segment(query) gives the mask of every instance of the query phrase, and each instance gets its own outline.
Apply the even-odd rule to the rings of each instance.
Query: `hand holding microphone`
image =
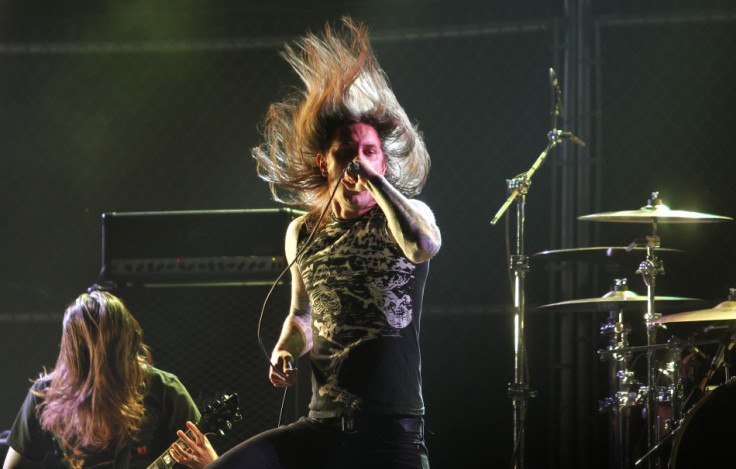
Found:
[[[356,158],[348,163],[343,170],[343,182],[348,185],[348,189],[358,192],[369,190],[369,185],[385,173],[385,162],[383,167],[376,168],[378,165],[370,160]]]
[[[297,370],[294,366],[294,357],[288,352],[284,350],[275,351],[272,356],[270,369],[269,372],[269,379],[274,386],[279,387],[287,387],[294,384],[296,377]]]

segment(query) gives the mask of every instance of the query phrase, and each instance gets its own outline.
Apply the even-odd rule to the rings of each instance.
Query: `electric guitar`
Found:
[[[202,417],[196,425],[203,434],[212,433],[216,433],[223,435],[232,428],[233,423],[239,421],[242,417],[239,412],[238,403],[238,395],[235,393],[231,395],[224,395],[206,407],[202,414]],[[147,469],[171,469],[176,463],[168,448],[165,452],[149,465]],[[186,447],[184,443],[181,439],[177,439],[176,443]],[[188,437],[193,438],[190,429],[185,432]]]

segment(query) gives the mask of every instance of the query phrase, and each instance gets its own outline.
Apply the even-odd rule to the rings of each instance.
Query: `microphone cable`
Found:
[[[267,304],[274,290],[284,276],[304,253],[311,243],[317,230],[325,216],[336,193],[350,165],[343,170],[341,177],[336,183],[317,221],[314,225],[309,235],[303,245],[297,252],[293,259],[280,273],[274,281],[266,295],[260,311],[257,327],[257,335],[258,343],[272,370],[284,378],[285,374],[274,365],[271,361],[271,357],[266,348],[261,335],[262,322],[264,317]],[[278,418],[277,427],[281,425],[287,396],[288,386],[285,386]],[[300,358],[296,356],[295,360]]]

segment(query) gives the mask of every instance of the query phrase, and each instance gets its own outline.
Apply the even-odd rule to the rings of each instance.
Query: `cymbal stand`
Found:
[[[680,376],[678,359],[675,363],[671,363],[674,367],[670,370],[658,370],[668,372],[673,383],[667,390],[666,394],[662,395],[655,393],[656,397],[666,399],[669,395],[671,408],[671,420],[665,421],[660,420],[662,417],[657,412],[655,426],[651,432],[654,436],[655,443],[649,447],[648,451],[637,460],[634,464],[636,468],[646,461],[651,465],[661,466],[659,458],[671,442],[679,427],[676,423],[681,421],[680,384],[679,385]],[[671,337],[666,344],[660,344],[650,347],[644,347],[647,351],[660,350],[667,350],[674,357],[680,357],[684,347],[680,340],[675,337]],[[652,392],[653,387],[648,387],[646,391],[643,395],[648,399]],[[651,412],[648,408],[647,415]],[[652,408],[651,413],[656,409]]]
[[[630,466],[631,457],[629,445],[628,425],[626,419],[626,408],[635,404],[636,392],[631,390],[634,385],[638,384],[634,378],[633,371],[628,370],[628,365],[631,355],[627,350],[629,344],[628,335],[631,330],[631,326],[623,322],[623,307],[619,306],[617,310],[612,308],[609,312],[608,322],[600,327],[601,335],[609,335],[609,345],[605,351],[599,351],[601,360],[608,360],[610,373],[609,380],[610,396],[599,403],[599,409],[600,413],[610,412],[611,431],[610,436],[611,468],[623,469]],[[626,278],[614,279],[614,291],[621,291],[628,290]]]
[[[646,237],[646,260],[642,262],[636,272],[641,275],[647,289],[647,310],[644,316],[647,332],[647,395],[645,407],[647,418],[647,448],[651,448],[655,444],[657,435],[658,425],[655,425],[655,400],[656,396],[655,389],[654,346],[656,342],[657,324],[652,321],[662,315],[655,312],[655,287],[656,277],[660,274],[664,275],[664,265],[656,256],[656,249],[660,247],[660,239],[657,235],[657,219],[652,217],[652,235]],[[654,206],[662,203],[657,192],[653,192],[648,205]],[[649,467],[654,468],[655,461],[649,460]]]

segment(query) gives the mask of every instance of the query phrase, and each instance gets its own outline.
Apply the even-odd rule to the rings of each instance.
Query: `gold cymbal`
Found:
[[[710,223],[726,221],[733,221],[733,218],[703,213],[670,209],[667,205],[663,204],[657,192],[653,192],[648,204],[637,210],[629,210],[586,215],[577,218],[580,220],[607,222],[650,223]]]
[[[579,220],[589,221],[608,222],[647,223],[711,223],[727,221],[733,221],[733,218],[723,216],[679,210],[673,210],[664,205],[658,205],[652,206],[648,205],[638,210],[633,210],[613,212],[607,212],[596,214],[586,215],[578,217]]]
[[[664,204],[659,197],[659,192],[653,192],[647,204],[638,210],[626,210],[619,212],[612,212],[596,213],[592,215],[584,215],[577,220],[602,221],[608,221],[630,223],[712,223],[724,221],[733,221],[733,218],[716,215],[712,215],[708,213],[690,212],[683,210],[673,210]]]
[[[623,246],[594,246],[592,247],[572,248],[552,250],[548,250],[536,253],[531,256],[533,258],[543,257],[553,259],[567,257],[571,260],[592,262],[599,261],[609,261],[615,258],[636,257],[637,263],[642,256],[646,254],[646,246],[627,247]],[[683,253],[686,251],[670,248],[658,248],[654,249],[658,254]]]
[[[572,300],[540,306],[539,308],[550,308],[567,311],[609,311],[622,309],[629,310],[646,310],[648,303],[648,296],[642,296],[628,290],[614,290],[601,297]],[[655,305],[658,310],[665,304],[671,307],[674,307],[681,303],[701,300],[694,298],[663,296],[655,296]]]
[[[685,312],[662,316],[653,320],[652,322],[662,324],[680,322],[717,321],[736,320],[736,301],[729,300],[721,303],[711,309],[700,310]]]

